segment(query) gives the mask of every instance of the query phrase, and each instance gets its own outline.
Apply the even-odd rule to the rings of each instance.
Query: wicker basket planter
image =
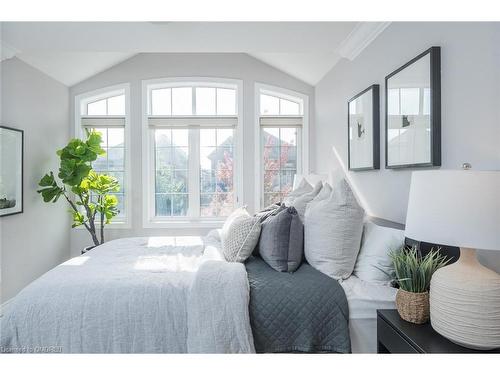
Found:
[[[429,300],[429,292],[419,293],[414,293],[399,289],[396,295],[396,307],[401,318],[406,321],[417,324],[423,324],[428,322],[430,313]]]

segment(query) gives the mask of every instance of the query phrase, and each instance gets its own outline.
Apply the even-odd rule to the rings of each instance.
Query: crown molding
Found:
[[[391,22],[360,22],[341,44],[337,52],[343,57],[352,61],[381,33],[389,26]]]
[[[15,56],[20,52],[20,51],[6,44],[2,41],[0,39],[0,53],[1,51],[0,58],[0,62],[11,58]]]

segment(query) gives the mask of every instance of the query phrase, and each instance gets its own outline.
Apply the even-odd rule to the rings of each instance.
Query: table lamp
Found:
[[[406,237],[414,240],[460,248],[460,256],[457,262],[441,268],[433,274],[430,286],[430,318],[432,327],[440,334],[456,344],[473,349],[486,350],[500,347],[500,274],[480,264],[476,257],[476,249],[497,251],[500,260],[500,171],[475,171],[465,168],[462,170],[438,170],[413,172],[412,174],[405,233]]]

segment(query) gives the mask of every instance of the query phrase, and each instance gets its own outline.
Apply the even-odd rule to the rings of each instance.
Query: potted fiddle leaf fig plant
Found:
[[[429,319],[430,312],[429,297],[429,292],[431,277],[436,270],[444,266],[451,260],[444,256],[437,250],[432,249],[427,255],[421,256],[415,247],[402,247],[404,248],[388,252],[394,266],[394,273],[393,277],[395,282],[399,287],[396,296],[396,305],[398,313],[402,319],[412,323],[419,324],[426,323]]]
[[[84,251],[104,243],[104,228],[119,212],[117,208],[118,202],[117,198],[113,193],[119,191],[120,186],[117,179],[112,176],[95,172],[92,168],[92,163],[100,156],[104,155],[105,151],[101,146],[101,134],[95,131],[88,131],[86,140],[72,139],[63,149],[56,151],[60,159],[60,164],[57,179],[52,171],[44,175],[39,184],[40,188],[37,192],[41,194],[45,202],[57,202],[60,197],[64,197],[69,205],[73,220],[72,228],[82,226],[89,232],[94,244],[84,249]]]

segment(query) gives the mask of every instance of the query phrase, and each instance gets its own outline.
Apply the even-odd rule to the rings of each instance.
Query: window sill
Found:
[[[126,222],[112,222],[112,223],[105,225],[105,229],[131,229],[131,227],[130,223]],[[82,230],[87,231],[86,228],[82,225],[75,228],[73,228],[71,229]],[[96,224],[96,230],[100,230],[100,225],[98,224]]]
[[[163,220],[159,219],[153,220],[152,219],[143,223],[143,228],[179,228],[183,229],[196,228],[215,229],[220,228],[223,226],[225,219],[221,218],[221,219],[208,220],[182,219]]]

